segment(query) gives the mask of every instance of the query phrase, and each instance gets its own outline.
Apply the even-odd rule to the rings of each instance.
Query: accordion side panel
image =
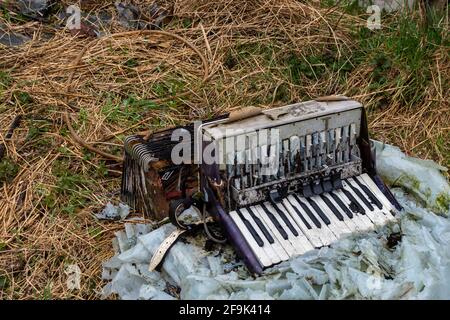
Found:
[[[166,198],[166,193],[163,187],[162,182],[157,170],[153,169],[149,169],[146,175],[145,183],[147,192],[146,199],[141,199],[142,202],[148,199],[148,205],[149,207],[146,213],[148,216],[157,220],[161,220],[166,217],[168,217],[169,211],[169,204]]]
[[[228,239],[232,244],[236,251],[239,257],[244,260],[244,262],[252,273],[261,274],[263,270],[262,266],[251,249],[248,243],[231,218],[224,210],[220,205],[216,204],[209,207],[209,209],[219,222],[222,226]]]

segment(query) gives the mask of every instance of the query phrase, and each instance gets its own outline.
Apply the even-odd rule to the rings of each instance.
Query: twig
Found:
[[[133,31],[114,34],[102,39],[97,39],[87,44],[78,55],[73,66],[72,71],[67,82],[66,97],[66,104],[69,104],[68,97],[72,88],[72,81],[78,65],[88,49],[94,46],[96,43],[109,38],[114,38],[128,36],[151,35],[161,35],[173,38],[179,40],[184,43],[194,51],[200,58],[202,62],[204,70],[204,76],[203,80],[206,81],[209,76],[209,69],[207,61],[203,55],[195,46],[185,39],[175,34],[160,30],[143,30],[141,31]],[[108,159],[120,162],[122,158],[103,151],[93,146],[82,139],[77,133],[73,127],[67,109],[63,114],[64,120],[69,130],[70,134],[76,143],[84,147],[92,152],[96,153]]]
[[[16,115],[11,124],[5,136],[5,140],[11,138],[15,129],[19,126],[22,119],[22,115]],[[1,145],[0,143],[0,161],[4,157],[6,149],[6,146],[4,142],[3,141]]]

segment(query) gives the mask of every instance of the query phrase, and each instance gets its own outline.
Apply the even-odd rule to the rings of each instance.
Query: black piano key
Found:
[[[289,229],[296,238],[299,235],[297,231],[291,223],[283,211],[278,207],[276,203],[272,202],[272,205],[284,222]]]
[[[296,194],[293,194],[293,195],[296,200],[300,205],[302,208],[306,213],[314,224],[315,224],[317,228],[321,228],[321,225],[317,218],[315,216],[305,204],[300,200]]]
[[[370,199],[372,202],[374,204],[381,210],[383,207],[382,203],[378,200],[376,196],[372,193],[368,187],[360,182],[358,178],[355,177],[354,179],[362,190],[363,190]]]
[[[354,213],[358,212],[364,215],[366,214],[364,209],[359,203],[353,196],[349,191],[344,188],[340,189],[344,192],[345,196],[349,199],[351,203],[349,207]]]
[[[353,218],[353,214],[346,206],[338,196],[332,192],[330,192],[330,194],[334,200],[340,207],[351,220]]]
[[[322,199],[325,203],[331,210],[333,213],[338,219],[338,220],[343,221],[344,219],[342,215],[339,211],[327,197],[323,196],[321,196]]]
[[[274,239],[273,238],[260,219],[254,213],[250,207],[248,207],[246,208],[252,218],[258,226],[261,231],[270,244],[272,244],[274,243]]]
[[[374,208],[370,202],[367,199],[360,191],[359,189],[355,187],[348,181],[347,182],[347,183],[355,193],[362,201],[371,212],[372,210],[373,212]]]
[[[312,229],[312,227],[310,225],[302,215],[300,211],[299,211],[295,205],[291,205],[296,213],[300,218],[305,225],[308,229]],[[286,210],[288,209],[285,206]]]
[[[307,199],[309,203],[313,208],[325,224],[328,225],[331,223],[329,219],[326,216],[318,205],[310,198]]]
[[[283,239],[287,240],[288,238],[288,236],[286,232],[282,227],[278,220],[276,218],[264,204],[261,204],[261,206],[267,215],[279,232]]]
[[[241,219],[244,223],[246,227],[249,231],[255,240],[257,242],[258,246],[262,247],[264,246],[264,242],[263,241],[258,234],[251,224],[243,215],[238,208],[236,211]]]

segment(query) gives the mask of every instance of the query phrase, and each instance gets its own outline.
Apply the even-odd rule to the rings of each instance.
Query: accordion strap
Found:
[[[180,229],[178,228],[175,230],[162,242],[153,256],[150,262],[149,269],[147,270],[152,271],[153,271],[159,266],[169,250],[181,235],[187,231],[186,229]]]

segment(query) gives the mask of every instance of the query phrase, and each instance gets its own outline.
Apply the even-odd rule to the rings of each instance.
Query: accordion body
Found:
[[[372,230],[396,219],[395,214],[401,207],[376,172],[375,155],[370,143],[365,110],[359,102],[343,97],[334,97],[303,102],[272,109],[243,112],[239,115],[233,114],[183,128],[193,134],[194,138],[184,142],[198,152],[192,156],[192,163],[175,165],[166,155],[163,171],[148,168],[162,159],[154,152],[143,161],[143,152],[139,155],[136,149],[149,149],[149,142],[139,142],[125,159],[141,171],[139,184],[143,184],[150,171],[161,179],[168,172],[178,177],[178,182],[154,187],[147,183],[146,194],[141,193],[142,202],[158,204],[147,210],[170,211],[170,202],[176,198],[187,199],[194,193],[200,193],[203,208],[221,225],[226,237],[251,271],[260,275],[264,269],[314,249],[329,245],[348,234]],[[129,187],[137,183],[129,182],[122,191],[129,203],[136,192]],[[174,192],[173,185],[178,185],[179,192]],[[125,174],[123,179],[134,180]],[[172,141],[169,147],[181,141]],[[129,138],[129,144],[137,139]],[[156,192],[157,197],[152,196],[150,192]]]

